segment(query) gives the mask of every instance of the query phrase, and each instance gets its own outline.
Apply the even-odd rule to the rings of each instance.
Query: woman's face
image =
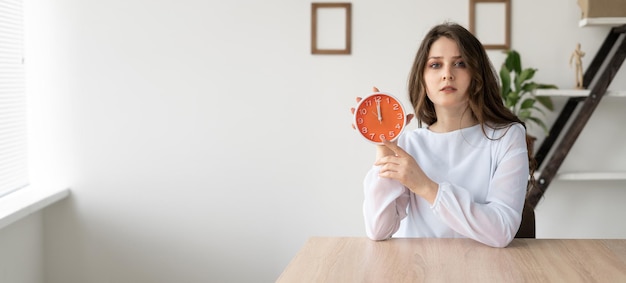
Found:
[[[426,89],[428,97],[434,104],[436,111],[446,108],[455,111],[464,111],[468,103],[469,97],[468,90],[471,80],[471,76],[463,58],[462,58],[456,42],[446,37],[439,37],[431,46],[424,71],[424,80],[426,84]]]

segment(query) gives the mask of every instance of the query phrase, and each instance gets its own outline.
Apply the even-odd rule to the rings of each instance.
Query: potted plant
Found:
[[[544,110],[537,105],[539,104],[549,111],[553,111],[554,107],[551,98],[546,96],[536,96],[533,92],[537,89],[557,89],[555,85],[535,83],[531,80],[538,69],[530,68],[523,69],[519,53],[514,50],[509,50],[505,61],[500,69],[501,89],[501,93],[505,106],[509,108],[519,119],[525,123],[533,123],[541,127],[546,135],[550,132],[543,120],[536,115],[538,111],[541,115],[545,115]]]
[[[514,50],[508,50],[506,59],[500,70],[501,88],[501,93],[504,104],[523,122],[528,124],[530,122],[540,126],[548,136],[549,131],[544,121],[535,114],[538,112],[545,116],[544,110],[537,106],[539,104],[549,111],[553,111],[554,109],[551,98],[546,96],[535,96],[534,91],[538,89],[556,89],[556,85],[541,84],[531,81],[537,69],[531,68],[522,69],[520,54]],[[535,219],[534,208],[527,200],[524,205],[522,216],[522,223],[516,237],[531,238],[535,238]],[[536,138],[527,134],[525,139],[529,145],[530,154],[534,154],[534,142]],[[534,175],[533,169],[529,168]]]

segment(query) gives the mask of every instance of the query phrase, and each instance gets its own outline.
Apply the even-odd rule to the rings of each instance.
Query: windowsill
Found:
[[[67,188],[51,190],[36,189],[28,187],[11,193],[0,198],[0,230],[29,215],[39,211],[48,206],[65,198],[70,195],[70,190]]]

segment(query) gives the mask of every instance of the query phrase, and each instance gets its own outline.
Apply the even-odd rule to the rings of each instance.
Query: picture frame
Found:
[[[511,0],[470,0],[469,15],[469,30],[473,34],[482,42],[485,49],[502,49],[506,50],[510,49],[511,35],[510,37],[511,23]]]
[[[352,7],[351,3],[312,3],[311,10],[311,54],[351,54],[351,13]]]

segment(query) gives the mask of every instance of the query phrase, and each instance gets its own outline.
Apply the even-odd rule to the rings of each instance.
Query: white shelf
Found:
[[[554,180],[571,181],[597,181],[626,180],[626,172],[566,172],[562,173],[557,173]],[[535,172],[535,178],[538,180],[540,176],[541,172]]]
[[[584,97],[589,96],[591,91],[587,89],[538,89],[534,91],[534,94],[540,96],[563,97]],[[616,97],[626,97],[626,91],[616,91],[608,90],[605,94],[605,96]]]
[[[568,173],[563,173],[557,174],[558,180],[578,181],[587,180],[591,181],[614,180],[626,180],[626,172],[572,172]]]
[[[579,27],[596,26],[615,26],[619,25],[626,24],[626,17],[599,17],[597,18],[584,18],[579,21]]]

